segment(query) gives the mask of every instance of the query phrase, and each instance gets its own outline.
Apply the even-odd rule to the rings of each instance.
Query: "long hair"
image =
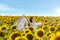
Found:
[[[32,16],[29,20],[31,23],[33,18],[33,17]]]
[[[28,24],[29,27],[30,25],[30,24],[32,21],[33,17],[30,17]]]

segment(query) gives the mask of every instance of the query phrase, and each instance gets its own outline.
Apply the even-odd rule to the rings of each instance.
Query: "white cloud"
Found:
[[[7,4],[1,4],[0,2],[0,11],[17,11],[18,9],[13,8],[6,5]]]
[[[60,9],[56,9],[56,13],[59,14],[60,14]]]
[[[0,3],[0,15],[16,15],[21,11],[19,9],[13,8],[5,4]]]

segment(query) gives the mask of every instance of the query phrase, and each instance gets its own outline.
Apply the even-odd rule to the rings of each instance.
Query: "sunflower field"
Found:
[[[0,16],[0,40],[60,40],[60,17],[58,15],[57,17],[53,16],[55,17],[49,16],[44,17],[46,16],[33,16],[36,20],[38,22],[43,22],[42,26],[36,29],[38,30],[34,31],[34,27],[32,26],[28,27],[28,29],[26,29],[22,32],[21,32],[15,28],[17,28],[17,26],[16,25],[12,27],[11,27],[14,23],[15,21],[16,23],[16,19],[17,20],[22,16]],[[31,16],[27,16],[28,20]]]

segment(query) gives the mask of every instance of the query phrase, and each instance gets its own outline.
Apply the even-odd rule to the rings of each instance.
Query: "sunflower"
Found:
[[[26,33],[21,33],[21,36],[24,37],[26,36]]]
[[[51,40],[60,40],[60,32],[58,32],[49,39]]]
[[[60,32],[60,27],[56,27],[58,32],[59,30]]]
[[[29,27],[29,29],[32,33],[34,30],[34,28],[33,27]]]
[[[53,25],[52,27],[50,27],[49,31],[54,32],[56,31],[56,29]]]
[[[53,33],[49,31],[49,32],[46,33],[46,37],[51,38],[52,35],[53,37],[54,33]]]
[[[46,35],[46,37],[49,37],[51,34],[51,32],[48,32]]]
[[[30,33],[32,32],[28,29],[26,29],[25,28],[24,33]]]
[[[5,21],[7,22],[5,23],[9,25],[11,23],[9,21]]]
[[[12,30],[18,29],[17,28],[16,24],[15,26],[12,27]]]
[[[8,27],[4,26],[2,26],[1,29],[2,31],[6,30],[5,31],[9,29]]]
[[[19,37],[15,38],[15,40],[27,40],[27,38],[25,37]]]
[[[60,24],[58,24],[56,25],[57,31],[60,31]]]
[[[15,40],[15,38],[21,36],[21,35],[17,30],[16,32],[12,32],[9,36],[9,40]]]
[[[0,32],[0,37],[4,37],[5,38],[6,37],[6,33],[5,33],[1,31]]]
[[[28,33],[27,35],[26,33],[26,38],[29,40],[34,40],[34,35],[32,33]]]
[[[43,26],[48,24],[45,22],[44,21]]]
[[[1,30],[8,30],[9,29],[9,25],[8,24],[4,24],[3,26],[2,24]]]
[[[45,23],[49,22],[48,21],[48,19],[44,20]]]
[[[44,26],[43,24],[42,29],[45,30],[49,29],[49,27],[45,25]]]
[[[9,25],[7,24],[5,24],[2,26],[9,27]]]
[[[41,29],[36,30],[35,36],[39,39],[44,37],[44,30],[40,28]]]

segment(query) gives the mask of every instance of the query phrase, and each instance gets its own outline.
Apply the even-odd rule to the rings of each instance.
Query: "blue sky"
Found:
[[[60,14],[60,0],[0,0],[0,15],[20,15],[18,16],[23,15],[32,15],[45,16],[59,16]]]

